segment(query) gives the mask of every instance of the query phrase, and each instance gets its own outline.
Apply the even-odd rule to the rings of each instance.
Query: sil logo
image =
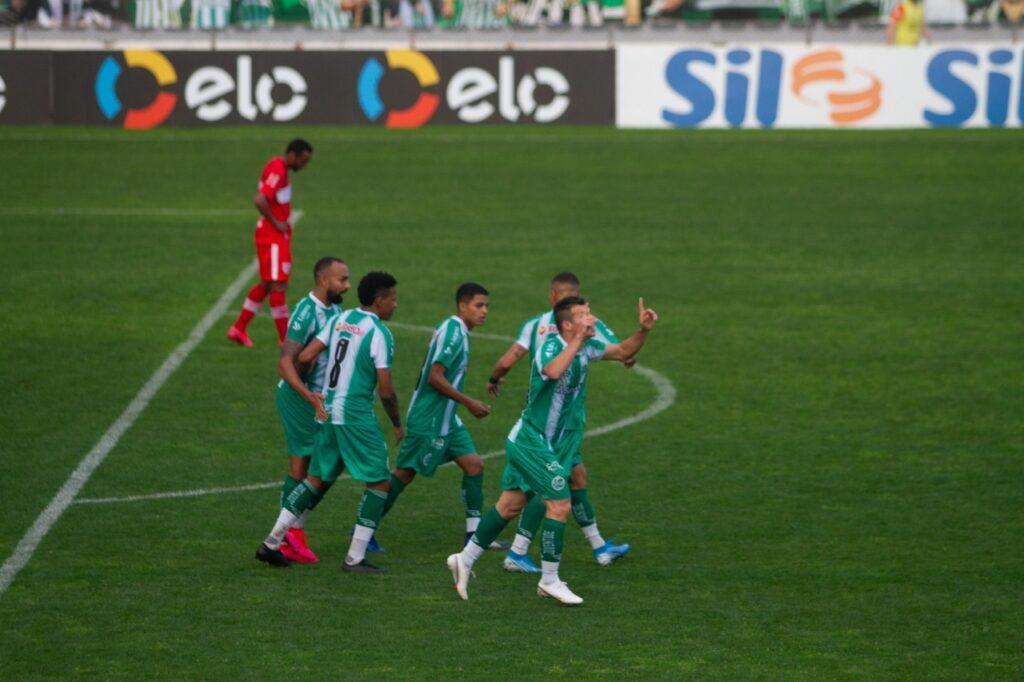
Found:
[[[387,112],[384,122],[387,128],[417,128],[431,119],[441,100],[439,94],[424,90],[439,85],[440,79],[436,66],[422,53],[414,50],[389,50],[385,52],[387,68],[377,58],[372,57],[365,62],[358,77],[357,88],[358,101],[364,113],[371,122],[376,122]],[[403,69],[409,71],[416,79],[422,90],[414,104],[404,109],[393,109],[389,111],[380,97],[379,84],[387,70]]]
[[[116,85],[125,68],[141,68],[150,72],[161,89],[152,102],[142,108],[128,108],[125,112],[123,127],[127,129],[148,129],[160,125],[173,111],[177,102],[177,95],[162,89],[177,82],[177,73],[171,64],[162,53],[151,50],[127,50],[122,53],[124,66],[113,56],[108,56],[101,65],[95,81],[95,93],[100,110],[108,120],[112,120],[120,114],[124,107],[117,94]]]
[[[882,83],[877,76],[864,70],[845,67],[842,54],[837,50],[821,50],[807,55],[793,65],[791,91],[802,101],[812,106],[824,106],[820,100],[808,96],[806,90],[817,90],[813,86],[821,83],[854,84],[837,90],[831,88],[825,93],[831,121],[840,125],[848,125],[859,122],[873,115],[881,106]]]

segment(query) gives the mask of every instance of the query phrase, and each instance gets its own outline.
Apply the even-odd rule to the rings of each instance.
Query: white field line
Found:
[[[249,215],[253,211],[240,209],[223,209],[151,208],[142,207],[136,208],[96,207],[0,207],[0,216],[95,216],[99,217],[110,216],[196,217]]]
[[[632,370],[648,379],[655,387],[657,394],[654,400],[645,410],[612,423],[585,431],[585,437],[589,438],[603,435],[622,429],[651,418],[670,407],[676,400],[677,390],[668,378],[654,370],[637,364]],[[282,483],[278,481],[232,487],[203,488],[118,497],[94,498],[84,498],[75,501],[80,504],[105,504],[195,497],[207,495],[261,490],[279,487]],[[389,327],[432,333],[435,328],[427,326],[394,322],[387,322]],[[514,338],[502,335],[473,332],[472,337],[509,342],[513,342]],[[503,449],[480,454],[482,459],[490,459],[506,454]],[[455,462],[448,462],[440,466],[449,466]],[[342,474],[342,479],[348,478],[347,474]]]
[[[22,568],[28,563],[41,541],[71,504],[96,470],[146,408],[155,395],[200,343],[213,325],[219,323],[225,311],[257,272],[258,264],[254,260],[244,268],[183,342],[176,347],[138,392],[122,413],[81,461],[46,507],[21,539],[11,555],[0,567],[0,596],[8,588]],[[302,214],[296,210],[294,221],[298,221]]]

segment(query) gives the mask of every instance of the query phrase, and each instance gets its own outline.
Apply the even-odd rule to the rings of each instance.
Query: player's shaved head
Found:
[[[578,296],[580,291],[580,282],[577,276],[570,272],[559,272],[551,281],[549,296],[549,301],[552,306],[556,304],[562,299],[571,296]]]
[[[586,306],[588,303],[585,298],[578,296],[569,296],[562,299],[555,304],[553,309],[556,325],[561,329],[564,323],[573,319],[574,309],[579,306]]]
[[[326,270],[336,263],[345,264],[344,260],[333,256],[325,256],[317,261],[314,267],[314,281],[318,280]]]
[[[567,271],[563,271],[554,276],[551,281],[552,286],[557,285],[570,285],[579,288],[580,284],[579,278],[574,274]]]

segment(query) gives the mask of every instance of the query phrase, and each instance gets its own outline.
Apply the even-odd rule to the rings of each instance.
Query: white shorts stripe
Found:
[[[271,280],[274,281],[278,280],[279,274],[279,246],[276,244],[271,244]]]

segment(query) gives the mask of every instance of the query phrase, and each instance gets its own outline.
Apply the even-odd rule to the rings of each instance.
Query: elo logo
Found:
[[[838,50],[822,50],[803,57],[793,67],[791,88],[794,95],[805,103],[815,105],[815,101],[805,96],[804,91],[815,83],[842,83],[847,81],[849,75],[843,64],[843,56]],[[881,106],[882,83],[876,76],[858,69],[856,73],[870,83],[866,88],[849,92],[831,91],[827,93],[827,99],[830,106],[829,117],[835,124],[846,125],[858,122],[867,118],[876,112]]]
[[[386,107],[380,97],[379,84],[387,69],[375,58],[370,58],[365,62],[358,77],[357,94],[361,108],[370,121],[377,121],[385,111]],[[433,63],[422,53],[412,50],[390,50],[385,53],[388,69],[404,69],[412,73],[422,89],[437,85],[440,80],[438,72]],[[438,94],[430,92],[421,92],[415,102],[408,108],[389,111],[384,125],[390,128],[415,128],[424,124],[432,117],[438,106],[440,99]]]
[[[116,84],[123,72],[123,68],[113,56],[108,56],[101,65],[95,81],[95,93],[100,110],[108,120],[113,120],[121,111],[123,106],[116,92]],[[177,101],[177,96],[171,92],[159,91],[156,97],[148,106],[138,109],[127,109],[123,124],[125,129],[148,129],[159,125],[172,113]],[[125,50],[123,54],[125,65],[129,68],[143,68],[151,73],[160,87],[168,86],[177,82],[177,75],[173,67],[162,53],[150,50]]]

